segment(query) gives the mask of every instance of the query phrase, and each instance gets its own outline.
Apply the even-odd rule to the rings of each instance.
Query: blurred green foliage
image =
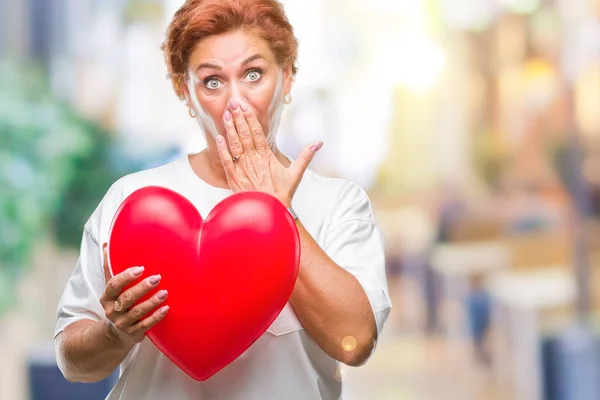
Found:
[[[112,182],[128,171],[111,161],[111,136],[97,125],[79,117],[72,108],[52,95],[49,89],[47,77],[43,70],[33,67],[0,62],[0,316],[15,302],[15,284],[28,264],[36,241],[45,236],[53,237],[62,246],[79,247],[84,224]]]

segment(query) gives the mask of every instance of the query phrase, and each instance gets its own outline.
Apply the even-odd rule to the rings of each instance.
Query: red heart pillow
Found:
[[[176,192],[162,187],[151,186],[139,189],[126,198],[117,211],[111,226],[108,249],[111,271],[115,275],[133,266],[145,266],[143,277],[158,274],[163,276],[158,288],[168,290],[168,299],[161,305],[170,305],[169,314],[149,331],[146,335],[169,359],[196,380],[206,380],[231,362],[251,346],[266,330],[276,318],[289,300],[298,273],[300,252],[299,236],[295,222],[283,204],[273,196],[260,192],[244,192],[232,195],[217,204],[204,221],[190,201]]]

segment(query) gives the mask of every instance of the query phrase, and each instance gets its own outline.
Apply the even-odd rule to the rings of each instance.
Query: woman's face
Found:
[[[282,69],[277,63],[274,55],[266,41],[251,32],[236,31],[229,33],[212,36],[202,40],[196,47],[191,55],[188,67],[188,103],[197,113],[197,118],[203,129],[214,138],[219,133],[226,137],[223,121],[224,112],[228,109],[228,100],[246,101],[257,116],[269,143],[273,144],[283,105],[283,97],[291,88],[291,66],[286,66]]]

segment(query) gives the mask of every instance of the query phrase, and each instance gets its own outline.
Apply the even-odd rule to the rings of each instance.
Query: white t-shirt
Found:
[[[290,400],[339,399],[342,391],[338,363],[324,352],[305,330],[289,303],[265,333],[246,351],[230,364],[204,382],[194,380],[176,366],[147,339],[136,345],[122,363],[120,379],[107,399],[140,400],[238,400]],[[292,206],[305,228],[333,260],[356,277],[368,296],[380,334],[391,309],[384,266],[384,248],[381,236],[375,222],[370,202],[365,192],[357,185],[346,180],[324,177],[309,169],[305,174],[293,199]],[[85,226],[79,259],[69,280],[58,306],[58,320],[55,330],[55,337],[69,325],[81,319],[101,320],[106,318],[99,299],[105,287],[103,268],[102,244],[108,241],[109,231],[113,216],[123,200],[137,189],[151,185],[162,186],[182,194],[196,206],[202,216],[206,217],[216,204],[231,194],[230,190],[210,186],[194,173],[186,156],[163,166],[128,175],[118,180],[109,190]]]

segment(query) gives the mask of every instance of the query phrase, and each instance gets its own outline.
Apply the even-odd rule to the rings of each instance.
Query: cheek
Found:
[[[200,117],[203,122],[212,120],[212,121],[216,126],[219,132],[223,132],[224,128],[223,119],[223,115],[226,109],[227,105],[227,100],[219,98],[207,98],[199,94],[198,97],[199,103],[201,107],[200,113]]]
[[[256,115],[262,127],[266,129],[269,123],[269,117],[271,101],[273,93],[273,90],[267,90],[269,89],[258,92],[252,93],[247,94],[247,99]]]
[[[217,123],[221,122],[223,114],[225,110],[226,105],[222,102],[212,102],[203,104],[202,103],[205,113]]]

